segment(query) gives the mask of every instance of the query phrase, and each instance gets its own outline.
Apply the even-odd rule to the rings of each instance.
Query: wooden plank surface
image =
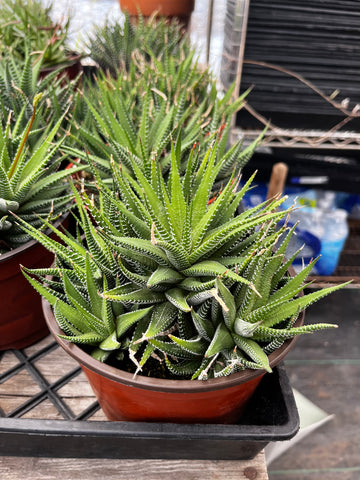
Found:
[[[0,457],[0,476],[1,480],[92,480],[143,480],[198,480],[202,479],[211,480],[268,480],[264,452],[260,452],[253,460],[243,461],[205,461],[183,460],[125,460],[42,458]]]

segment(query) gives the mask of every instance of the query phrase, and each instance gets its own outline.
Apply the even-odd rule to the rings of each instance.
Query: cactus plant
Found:
[[[292,278],[287,272],[293,258],[285,260],[284,255],[287,244],[294,230],[284,226],[277,230],[276,223],[288,215],[289,210],[277,210],[286,197],[278,197],[235,216],[239,202],[251,185],[252,178],[239,191],[238,178],[234,173],[213,202],[209,202],[217,176],[223,165],[222,161],[216,162],[219,147],[217,139],[202,158],[192,149],[183,177],[178,174],[181,161],[181,145],[179,140],[172,145],[170,172],[164,181],[160,162],[152,158],[141,168],[130,154],[128,158],[136,178],[112,163],[114,188],[109,188],[96,173],[99,199],[89,198],[86,191],[74,191],[79,209],[79,224],[85,237],[76,237],[56,231],[65,245],[60,245],[21,220],[22,228],[56,255],[56,264],[53,268],[24,271],[30,282],[53,306],[55,316],[66,340],[85,346],[95,358],[139,374],[156,376],[157,368],[151,365],[158,360],[168,373],[187,379],[206,379],[227,375],[245,368],[270,370],[268,354],[295,335],[335,326],[326,324],[312,326],[292,327],[298,314],[308,306],[342,286],[330,287],[299,297],[306,285],[305,280],[314,262]],[[46,280],[45,275],[52,275],[52,280]]]

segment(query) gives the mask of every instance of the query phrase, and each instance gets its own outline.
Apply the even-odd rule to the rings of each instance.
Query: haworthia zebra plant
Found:
[[[214,182],[223,164],[216,161],[218,145],[216,141],[202,160],[192,150],[184,177],[179,176],[182,146],[177,143],[172,147],[170,174],[165,182],[160,165],[154,158],[149,160],[143,172],[134,160],[132,166],[136,180],[125,170],[113,165],[114,188],[110,190],[98,175],[99,204],[84,192],[74,191],[79,210],[79,221],[84,237],[58,233],[63,245],[44,236],[32,227],[21,222],[23,229],[57,255],[56,267],[24,272],[31,283],[53,306],[55,316],[68,341],[87,346],[94,357],[102,361],[113,361],[122,369],[123,361],[130,360],[134,372],[148,374],[147,369],[155,358],[166,365],[169,372],[182,378],[205,379],[229,374],[240,369],[248,368],[269,370],[268,354],[286,340],[296,335],[334,326],[326,324],[292,327],[298,314],[309,305],[340,287],[332,287],[301,296],[305,280],[314,262],[294,277],[287,275],[292,259],[284,260],[286,246],[294,230],[283,226],[277,231],[277,221],[287,216],[290,210],[277,210],[285,198],[275,198],[236,216],[235,212],[243,196],[250,187],[252,178],[238,191],[238,177],[233,176],[210,203]],[[45,275],[53,275],[53,280],[45,279]],[[274,249],[284,235],[285,239]]]
[[[37,147],[32,153],[27,147],[28,140],[32,133],[32,126],[37,123],[37,105],[41,98],[42,93],[35,95],[33,102],[33,112],[26,126],[21,126],[23,118],[21,114],[12,127],[9,121],[5,128],[0,124],[0,254],[20,246],[31,239],[15,222],[12,212],[36,228],[43,227],[42,219],[54,219],[68,209],[72,194],[65,180],[71,174],[78,171],[83,167],[77,167],[67,170],[59,170],[59,166],[64,157],[58,153],[63,140],[53,143],[55,137],[59,130],[62,119],[62,116],[55,125],[47,127],[41,136],[37,131]]]
[[[0,57],[11,55],[17,60],[24,61],[28,47],[33,53],[33,60],[42,58],[43,66],[50,67],[68,63],[68,52],[67,43],[70,24],[69,19],[61,24],[55,24],[51,18],[52,12],[52,4],[48,2],[46,7],[41,0],[2,0],[0,4]]]
[[[18,62],[12,57],[10,57],[0,64],[0,117],[4,128],[8,121],[12,126],[16,123],[18,129],[24,130],[26,126],[33,114],[33,101],[36,95],[42,94],[42,98],[37,107],[42,112],[33,119],[32,129],[32,133],[27,142],[28,147],[32,148],[36,143],[37,137],[41,136],[43,130],[49,122],[54,122],[65,115],[64,113],[73,108],[73,98],[75,94],[75,81],[71,82],[59,76],[59,71],[55,71],[42,78],[40,74],[42,62],[40,61],[33,65],[29,50],[27,53],[23,63]],[[66,127],[65,120],[63,127]]]
[[[182,55],[190,53],[190,40],[184,35],[181,27],[178,23],[172,22],[170,23],[160,18],[151,18],[147,22],[140,14],[137,25],[131,23],[129,15],[125,15],[124,23],[114,23],[107,20],[105,25],[96,28],[87,43],[90,57],[95,61],[104,72],[108,72],[115,77],[121,74],[129,72],[134,63],[139,66],[144,62],[149,62],[151,58],[168,57],[180,59]]]
[[[209,69],[199,68],[189,38],[182,35],[182,28],[175,22],[169,23],[163,19],[145,21],[140,15],[138,25],[131,24],[130,17],[126,15],[123,24],[119,23],[106,22],[104,26],[97,28],[94,33],[89,39],[87,46],[91,56],[99,65],[101,70],[97,74],[96,83],[83,84],[86,93],[87,103],[92,102],[96,108],[100,97],[98,87],[102,87],[101,95],[113,95],[117,90],[121,90],[126,106],[132,105],[130,115],[133,121],[135,115],[139,124],[142,113],[141,105],[135,95],[141,95],[150,87],[176,103],[179,92],[185,91],[190,92],[193,105],[199,105],[203,99],[207,97],[209,87],[213,81]],[[84,118],[80,116],[74,118],[83,128]],[[95,133],[98,126],[93,122]],[[109,111],[99,112],[108,115]],[[113,81],[109,77],[109,73],[113,77]],[[116,108],[113,114],[117,114]]]
[[[122,60],[125,66],[112,78],[107,75],[99,73],[96,84],[84,85],[84,107],[79,118],[74,114],[73,139],[80,144],[81,148],[69,150],[71,154],[85,159],[89,156],[98,166],[104,177],[111,178],[110,159],[131,170],[128,158],[130,152],[139,165],[145,164],[151,155],[160,159],[165,176],[170,163],[169,159],[171,140],[181,133],[182,159],[180,170],[183,174],[189,151],[196,142],[203,154],[220,129],[223,136],[218,151],[220,159],[225,153],[228,141],[231,116],[244,105],[244,95],[233,102],[232,97],[234,86],[222,97],[209,70],[200,67],[188,40],[184,39],[178,43],[174,41],[170,28],[178,28],[180,36],[180,27],[167,25],[162,21],[155,23],[155,30],[148,24],[141,21],[136,27],[126,18],[124,27],[119,26],[118,36],[124,29],[124,36],[128,36],[130,41],[122,55],[133,61]],[[219,182],[228,177],[234,165],[239,169],[247,162],[258,144],[258,139],[245,150],[239,141],[226,154],[226,158],[218,177]],[[141,43],[138,38],[152,38],[149,42]],[[109,27],[104,28],[108,33]]]
[[[132,166],[133,162],[143,169],[151,155],[160,161],[163,175],[167,174],[171,163],[170,156],[172,139],[181,136],[181,159],[179,167],[180,174],[184,175],[190,150],[195,146],[203,156],[215,137],[221,132],[216,161],[223,163],[217,177],[218,183],[228,179],[235,166],[239,171],[248,162],[259,143],[260,137],[244,149],[241,141],[236,143],[228,149],[231,116],[242,107],[245,94],[232,102],[233,87],[220,99],[215,83],[206,83],[196,94],[196,86],[202,83],[202,74],[192,62],[193,57],[189,56],[176,73],[176,79],[170,83],[178,86],[174,93],[163,82],[163,75],[159,75],[160,81],[153,72],[147,73],[149,80],[140,79],[129,92],[129,81],[121,77],[114,79],[101,76],[96,84],[88,89],[84,97],[91,118],[82,123],[74,122],[73,136],[84,148],[69,148],[65,151],[86,161],[89,157],[97,165],[103,177],[111,179],[111,159],[135,176]]]

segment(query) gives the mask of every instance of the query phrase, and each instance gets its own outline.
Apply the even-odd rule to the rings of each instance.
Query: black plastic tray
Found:
[[[254,395],[242,421],[237,424],[192,424],[81,421],[63,420],[41,420],[10,418],[0,418],[0,455],[18,456],[83,458],[178,459],[242,460],[252,458],[271,441],[288,440],[296,434],[299,428],[299,418],[292,390],[284,368],[281,364],[270,374],[265,375]]]

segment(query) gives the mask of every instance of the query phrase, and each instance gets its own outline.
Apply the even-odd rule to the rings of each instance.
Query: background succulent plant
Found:
[[[56,23],[55,25],[51,17],[52,5],[51,3],[46,6],[39,0],[2,0],[0,7],[0,57],[9,53],[19,60],[24,60],[28,47],[34,54],[34,60],[40,56],[44,67],[62,64],[68,62],[68,50],[66,44],[68,39],[69,23],[69,19],[62,24]]]
[[[33,101],[36,95],[42,94],[37,106],[39,112],[33,120],[31,132],[27,140],[28,147],[32,148],[36,145],[37,139],[49,122],[55,122],[64,116],[65,112],[71,112],[74,107],[74,99],[76,95],[76,81],[70,81],[60,75],[57,70],[42,78],[40,74],[42,64],[41,60],[33,65],[29,50],[23,62],[18,62],[11,56],[6,57],[0,65],[0,117],[4,129],[7,122],[13,127],[16,122],[17,130],[24,130],[33,114]],[[64,129],[68,128],[65,118],[61,124]]]
[[[328,288],[299,297],[312,264],[293,278],[287,274],[292,258],[285,262],[284,255],[287,243],[294,231],[284,226],[277,231],[277,221],[287,216],[289,210],[276,210],[285,198],[276,198],[235,216],[242,195],[250,188],[252,178],[238,191],[238,177],[234,175],[210,204],[214,182],[223,165],[221,161],[216,163],[218,144],[217,140],[203,158],[191,151],[185,174],[180,177],[181,148],[180,141],[172,146],[169,178],[164,180],[160,163],[151,157],[142,170],[129,155],[135,177],[113,163],[114,188],[110,189],[97,175],[99,194],[98,204],[84,192],[74,191],[79,209],[79,222],[85,239],[58,232],[65,247],[44,236],[35,229],[21,222],[23,228],[56,254],[57,263],[55,268],[30,271],[39,281],[25,273],[31,283],[53,306],[56,318],[67,340],[89,346],[93,356],[102,361],[118,359],[120,368],[127,359],[136,372],[146,369],[155,358],[167,367],[168,371],[183,378],[203,379],[226,375],[243,368],[269,369],[268,354],[287,339],[299,334],[334,326],[325,324],[292,328],[297,315],[309,305],[340,287]],[[53,280],[45,280],[47,274],[54,276]],[[278,249],[273,249],[285,235]]]
[[[69,208],[69,203],[72,197],[64,179],[82,168],[76,167],[69,170],[59,170],[59,166],[64,157],[63,155],[58,155],[62,140],[52,143],[59,130],[62,121],[61,117],[55,125],[50,124],[40,135],[37,131],[37,148],[30,152],[27,146],[27,142],[38,114],[37,105],[41,98],[41,93],[34,96],[32,115],[26,126],[22,128],[23,114],[12,125],[9,121],[5,127],[0,125],[0,253],[16,248],[31,239],[16,224],[12,213],[25,220],[36,228],[43,227],[42,219],[53,219],[60,215]]]
[[[220,183],[228,178],[235,166],[239,171],[249,159],[260,142],[260,137],[244,149],[241,142],[237,142],[228,149],[231,116],[243,106],[244,96],[239,97],[236,101],[232,100],[232,87],[221,99],[215,82],[210,80],[207,74],[199,70],[192,52],[181,64],[173,65],[168,72],[161,62],[156,66],[149,66],[144,69],[144,75],[133,82],[126,78],[120,76],[115,79],[104,76],[100,76],[96,84],[87,88],[84,95],[87,112],[86,117],[82,116],[79,121],[74,117],[73,138],[81,147],[67,150],[71,154],[85,160],[89,157],[98,167],[104,177],[111,179],[111,161],[120,164],[135,177],[132,167],[132,161],[143,167],[151,156],[158,159],[161,164],[163,175],[167,174],[170,164],[171,140],[181,138],[181,158],[179,169],[181,176],[185,171],[190,150],[195,147],[204,155],[216,135],[221,135],[217,151],[217,161],[222,160],[222,167],[218,173],[217,181]],[[165,78],[170,81],[168,87]],[[129,153],[133,160],[129,162]]]
[[[128,72],[137,57],[135,64],[141,68],[141,63],[148,62],[153,58],[163,58],[167,57],[180,58],[183,54],[187,55],[190,50],[190,42],[188,38],[184,36],[180,25],[175,22],[168,22],[161,18],[145,20],[140,14],[136,25],[130,21],[129,15],[125,15],[124,23],[114,23],[108,20],[102,27],[96,27],[92,35],[87,42],[87,47],[90,56],[99,66],[105,72],[109,72],[113,77]]]
[[[181,134],[182,159],[180,171],[184,171],[189,152],[196,142],[203,155],[215,135],[222,129],[222,138],[218,151],[220,157],[224,154],[227,147],[231,115],[243,106],[243,96],[235,101],[232,100],[233,87],[223,97],[209,70],[200,67],[189,40],[183,33],[181,27],[175,23],[169,24],[162,19],[155,19],[145,22],[141,17],[137,25],[132,24],[127,15],[123,25],[107,24],[96,33],[92,49],[99,52],[99,63],[106,57],[110,63],[102,65],[105,71],[111,71],[112,76],[99,73],[96,82],[84,85],[83,107],[77,110],[80,116],[74,115],[73,139],[81,146],[70,153],[81,158],[90,157],[107,178],[111,178],[110,159],[123,164],[123,168],[132,168],[127,160],[129,151],[139,164],[144,164],[151,154],[161,160],[164,176],[168,170],[171,140]],[[219,182],[227,177],[236,163],[239,169],[246,163],[259,142],[255,141],[245,152],[240,142],[233,146],[227,154],[227,160],[218,178]]]

